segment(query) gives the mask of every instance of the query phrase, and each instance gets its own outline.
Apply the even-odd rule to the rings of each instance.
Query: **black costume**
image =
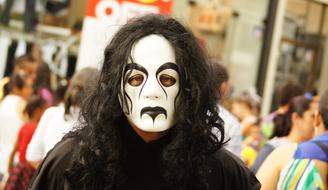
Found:
[[[163,179],[161,178],[159,161],[161,149],[170,141],[170,133],[158,140],[146,144],[134,131],[128,124],[122,126],[121,134],[128,152],[127,160],[124,164],[124,168],[128,177],[128,181],[119,189],[138,189],[148,190],[162,189],[160,190],[168,189]],[[256,178],[246,166],[237,158],[233,154],[222,148],[211,157],[209,159],[212,170],[212,172],[208,178],[210,190],[227,189],[227,190],[240,189],[260,189],[260,184]],[[72,164],[71,159],[80,142],[72,138],[67,138],[56,145],[54,149],[49,153],[39,168],[35,177],[30,185],[29,190],[39,190],[43,189],[54,190],[67,190],[69,187],[65,179],[64,171]]]

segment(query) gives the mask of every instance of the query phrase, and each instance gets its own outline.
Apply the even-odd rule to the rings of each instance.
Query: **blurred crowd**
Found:
[[[229,76],[227,70],[221,65],[217,63],[212,63],[215,74],[218,78],[216,80],[221,97],[218,105],[220,108],[221,116],[225,123],[226,136],[228,141],[226,148],[234,153],[241,158],[248,167],[254,172],[261,183],[263,189],[327,189],[328,167],[328,90],[322,96],[314,95],[305,91],[300,85],[292,81],[288,81],[277,90],[276,99],[274,103],[278,105],[276,110],[264,117],[260,117],[260,97],[251,92],[244,92],[234,98],[227,98],[228,91],[232,89],[229,86]]]
[[[11,72],[10,76],[2,78],[0,82],[0,119],[1,123],[0,130],[0,178],[1,184],[0,189],[26,189],[26,188],[36,169],[47,153],[56,143],[60,141],[65,134],[72,129],[78,121],[79,111],[79,106],[89,86],[90,81],[95,81],[99,72],[96,69],[88,68],[83,69],[78,72],[69,80],[59,78],[53,74],[49,68],[48,64],[44,63],[39,57],[30,52],[17,58]]]
[[[263,189],[327,189],[328,135],[328,92],[321,96],[304,92],[301,86],[293,82],[287,82],[278,89],[276,103],[278,108],[265,117],[260,117],[260,107],[261,99],[256,93],[245,92],[232,98],[228,71],[224,66],[214,61],[210,61],[213,71],[219,97],[218,101],[219,113],[224,122],[226,144],[226,148],[242,160],[255,173],[262,184]],[[80,122],[79,113],[79,108],[84,97],[97,80],[98,73],[97,69],[87,68],[77,71],[70,80],[52,80],[52,73],[47,64],[33,54],[28,53],[16,59],[10,76],[1,79],[0,84],[0,159],[0,181],[3,189],[25,189],[37,168],[48,152],[68,132]]]

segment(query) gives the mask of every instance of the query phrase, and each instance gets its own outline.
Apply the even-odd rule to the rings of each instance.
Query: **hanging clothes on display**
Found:
[[[35,8],[36,4],[36,0],[26,0],[25,6],[25,10],[24,21],[24,31],[29,32],[34,31],[37,23],[37,16]]]
[[[5,70],[6,66],[7,60],[8,49],[11,43],[11,39],[5,36],[0,36],[0,50],[1,54],[0,59],[0,77],[1,79],[4,75]]]
[[[10,17],[10,13],[12,8],[14,4],[14,0],[6,0],[4,6],[4,7],[0,15],[0,22],[3,24],[8,25]]]
[[[30,32],[35,30],[35,27],[37,23],[37,13],[36,15],[37,10],[41,11],[41,5],[47,0],[6,0],[5,3],[4,8],[0,15],[0,23],[7,25],[9,24],[10,16],[15,4],[18,3],[24,3],[25,1],[25,11],[23,15],[24,25],[24,31],[26,32]]]
[[[18,44],[19,43],[15,40],[14,39],[8,49],[6,64],[4,75],[4,76],[8,76],[12,73],[14,66],[15,55]]]
[[[43,45],[41,46],[42,52],[43,61],[48,64],[51,64],[53,62],[53,58],[56,51],[57,51],[57,47],[52,44],[48,44],[50,43]]]
[[[18,43],[17,48],[15,54],[15,59],[27,53],[27,45],[26,41],[22,40],[19,40]]]
[[[46,4],[46,8],[47,12],[54,15],[61,14],[61,12],[62,12],[68,9],[70,1],[68,0],[48,0]]]
[[[10,76],[13,70],[16,58],[17,58],[25,54],[26,54],[27,47],[27,43],[23,40],[18,40],[20,41],[14,40],[13,40],[9,47],[7,51],[7,56],[4,57],[6,57],[5,66],[5,70],[3,76]]]

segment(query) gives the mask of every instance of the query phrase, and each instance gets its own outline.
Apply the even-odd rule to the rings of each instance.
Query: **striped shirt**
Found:
[[[279,183],[278,181],[277,189],[280,190],[290,189],[297,190],[323,190],[324,188],[323,181],[317,168],[315,164],[314,165],[314,160],[319,160],[328,163],[328,133],[327,133],[317,137],[310,141],[303,143],[298,146],[293,158],[283,169],[280,174]]]

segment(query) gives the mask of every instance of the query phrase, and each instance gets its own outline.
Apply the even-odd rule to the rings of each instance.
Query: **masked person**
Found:
[[[244,166],[240,160],[222,148],[224,136],[223,123],[217,113],[215,85],[211,79],[209,68],[199,47],[193,35],[176,20],[158,15],[148,15],[131,20],[118,31],[106,49],[102,70],[96,89],[92,92],[84,103],[81,110],[84,123],[77,129],[66,136],[47,156],[39,168],[30,189],[164,189],[260,189],[260,184],[253,174]],[[213,128],[217,128],[222,133],[219,140],[212,132]]]

